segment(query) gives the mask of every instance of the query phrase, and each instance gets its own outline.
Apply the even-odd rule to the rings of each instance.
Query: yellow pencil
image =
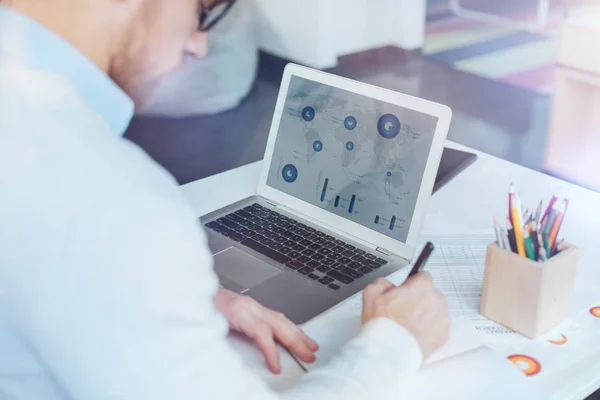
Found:
[[[513,195],[511,213],[518,253],[520,256],[524,257],[528,256],[526,254],[524,241],[522,219],[520,214],[521,204],[520,200],[517,195]]]

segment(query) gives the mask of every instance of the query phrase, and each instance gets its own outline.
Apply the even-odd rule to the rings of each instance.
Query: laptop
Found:
[[[256,195],[201,217],[214,258],[215,268],[223,288],[251,296],[265,306],[283,313],[296,324],[304,323],[361,290],[375,279],[388,276],[411,263],[433,188],[451,119],[451,110],[446,106],[296,65],[290,64],[285,69],[266,149],[263,168]]]

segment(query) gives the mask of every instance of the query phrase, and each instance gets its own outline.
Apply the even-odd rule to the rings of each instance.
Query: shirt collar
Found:
[[[134,110],[134,103],[100,68],[66,41],[34,20],[20,13],[0,5],[0,63],[7,62],[20,64],[30,68],[37,69],[62,76],[77,90],[89,106],[103,118],[116,135],[123,135],[133,116]]]

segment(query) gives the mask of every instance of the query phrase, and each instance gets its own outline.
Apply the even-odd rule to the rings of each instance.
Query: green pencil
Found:
[[[524,237],[525,247],[526,253],[528,258],[535,261],[538,259],[535,255],[533,243],[527,228],[525,228],[524,231]]]

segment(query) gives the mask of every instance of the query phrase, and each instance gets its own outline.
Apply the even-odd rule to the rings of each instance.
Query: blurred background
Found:
[[[140,145],[183,184],[261,159],[263,155],[283,68],[290,61],[445,104],[454,110],[454,118],[448,139],[600,192],[599,162],[600,143],[600,14],[597,0],[304,0],[301,7],[290,0],[239,0],[225,19],[210,34],[210,52],[205,60],[187,60],[185,68],[166,81],[150,109],[135,118],[127,134],[128,138]]]

